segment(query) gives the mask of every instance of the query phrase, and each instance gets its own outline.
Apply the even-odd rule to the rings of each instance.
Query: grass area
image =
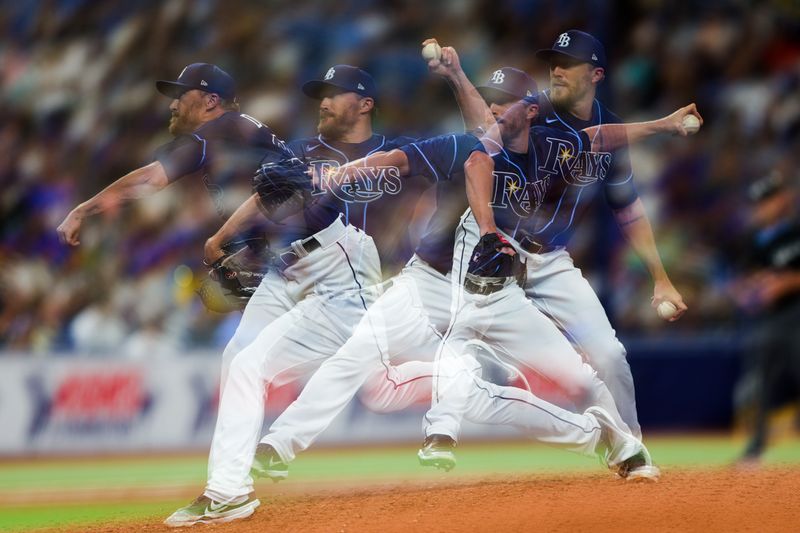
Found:
[[[69,489],[90,487],[147,486],[165,484],[189,484],[203,481],[206,471],[206,456],[195,454],[184,457],[165,457],[105,458],[96,460],[80,459],[49,460],[45,459],[5,464],[0,471],[0,490],[15,489]]]
[[[178,501],[92,504],[55,505],[44,508],[40,506],[25,506],[0,509],[0,531],[17,532],[43,528],[56,528],[71,525],[84,525],[116,522],[123,523],[130,520],[165,517],[180,506],[188,502]]]
[[[114,501],[57,505],[27,505],[12,507],[0,501],[0,531],[22,531],[34,528],[131,520],[151,517],[155,520],[162,518],[189,500],[179,499],[175,491],[162,492],[165,485],[190,494],[199,494],[206,483],[206,455],[59,460],[40,460],[0,463],[0,495],[17,494],[28,491],[34,498],[38,491],[69,491],[136,489],[146,495],[152,489],[152,502],[140,496],[135,503]],[[415,457],[416,445],[374,448],[313,450],[301,455],[291,466],[290,481],[279,486],[326,484],[339,481],[351,484],[398,480],[464,479],[478,476],[510,474],[521,475],[542,472],[599,472],[598,461],[542,446],[516,442],[512,443],[475,443],[458,447],[458,467],[446,476],[436,470],[420,468]],[[744,446],[742,441],[724,437],[658,437],[646,441],[658,464],[665,468],[721,467],[733,463]],[[800,447],[796,441],[782,441],[771,448],[765,457],[765,464],[800,464]],[[259,485],[259,491],[273,487],[270,483]]]

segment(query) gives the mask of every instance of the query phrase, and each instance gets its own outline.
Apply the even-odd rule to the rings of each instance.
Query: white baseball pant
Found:
[[[297,452],[306,449],[346,406],[368,375],[380,370],[396,392],[410,386],[425,394],[430,394],[430,374],[425,371],[432,367],[431,363],[416,362],[414,371],[403,373],[407,366],[389,367],[389,359],[411,353],[430,357],[438,349],[442,349],[437,327],[442,328],[449,322],[452,283],[418,258],[414,258],[381,297],[371,306],[346,344],[332,357],[324,362],[311,378],[300,395],[271,426],[269,434],[260,441],[272,445],[284,461],[292,461]],[[579,452],[593,454],[600,435],[599,427],[591,417],[569,412],[539,399],[527,391],[512,387],[503,387],[484,381],[473,374],[481,367],[473,360],[465,365],[466,356],[445,357],[437,369],[468,404],[467,417],[475,422],[512,425],[543,442],[560,445]],[[569,343],[558,334],[570,351]],[[418,388],[422,382],[426,389]],[[456,406],[457,414],[463,410]],[[551,323],[541,318],[555,330]]]
[[[523,288],[530,301],[560,329],[608,387],[623,420],[637,438],[642,439],[636,408],[634,382],[626,356],[627,352],[617,337],[596,294],[579,269],[575,267],[572,259],[566,249],[560,249],[531,257],[527,262],[527,280]]]
[[[283,271],[285,282],[282,287],[276,284],[270,286],[282,301],[298,303],[260,331],[253,341],[231,358],[224,388],[221,395],[217,422],[210,450],[208,480],[205,495],[217,501],[230,501],[252,492],[252,481],[249,471],[263,422],[265,398],[265,383],[284,384],[310,372],[347,340],[370,302],[378,296],[381,272],[377,251],[370,237],[352,226],[345,226],[339,220],[314,236],[322,246],[306,254],[302,247],[297,248],[299,260]]]
[[[435,326],[444,327],[449,323],[451,285],[448,279],[415,256],[362,318],[353,334],[334,356],[324,362],[310,379],[298,398],[277,419],[261,442],[271,444],[282,458],[290,462],[294,457],[296,452],[307,448],[344,408],[369,376],[380,375],[384,381],[383,389],[367,395],[384,411],[389,409],[388,403],[393,401],[397,407],[430,396],[432,360],[441,339]],[[390,357],[427,357],[428,363],[410,363],[396,367],[390,366]]]
[[[448,347],[437,355],[438,363],[451,367],[460,363],[452,361],[462,355],[464,343],[476,338],[484,341],[504,358],[511,359],[558,385],[581,412],[594,404],[604,408],[626,429],[608,389],[589,365],[584,362],[560,330],[530,302],[525,293],[518,285],[512,284],[493,294],[477,295],[463,291],[463,276],[466,272],[471,251],[479,239],[477,226],[469,209],[462,217],[456,233],[454,253],[453,282],[458,285],[454,303],[456,310],[442,346]],[[465,385],[467,372],[458,373],[459,379],[451,379],[453,372],[436,371],[433,392],[433,406],[426,416],[425,435],[444,434],[457,440],[463,416],[469,416],[475,402],[471,389]],[[533,255],[520,250],[526,260],[535,259]],[[467,368],[471,363],[467,361],[459,365]]]

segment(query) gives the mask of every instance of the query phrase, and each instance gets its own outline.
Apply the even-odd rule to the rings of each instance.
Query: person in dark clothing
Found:
[[[742,459],[746,462],[758,461],[766,448],[768,433],[768,417],[771,409],[786,397],[787,390],[792,392],[795,399],[800,391],[800,317],[800,220],[795,209],[798,199],[796,186],[777,171],[753,183],[748,190],[748,196],[753,204],[751,215],[753,226],[749,253],[745,255],[747,272],[735,284],[734,295],[739,305],[745,312],[755,313],[749,354],[750,377],[755,384],[754,415],[750,438]]]

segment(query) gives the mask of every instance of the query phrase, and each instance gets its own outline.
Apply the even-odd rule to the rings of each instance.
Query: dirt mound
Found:
[[[659,483],[636,483],[617,480],[606,474],[557,477],[524,477],[452,484],[446,481],[421,485],[403,485],[337,493],[328,492],[302,495],[281,492],[280,487],[259,486],[262,505],[252,517],[244,521],[215,526],[197,525],[189,531],[212,531],[216,533],[247,533],[259,531],[302,532],[383,532],[552,531],[574,532],[629,531],[696,531],[709,532],[751,531],[755,532],[796,530],[800,517],[797,495],[800,488],[800,469],[770,469],[746,471],[730,469],[709,471],[687,470],[665,472]],[[174,531],[154,521],[80,529],[94,533],[130,531]]]

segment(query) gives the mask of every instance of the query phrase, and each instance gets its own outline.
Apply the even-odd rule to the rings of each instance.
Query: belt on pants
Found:
[[[284,268],[292,266],[301,258],[320,248],[321,248],[321,243],[316,237],[312,236],[305,239],[292,242],[290,249],[283,252],[278,255],[279,267]]]
[[[309,237],[292,242],[287,249],[282,252],[277,254],[277,268],[284,269],[293,265],[300,259],[308,255],[319,248],[324,248],[331,245],[343,237],[347,231],[347,227],[342,221],[340,216],[332,222],[329,226]]]
[[[473,274],[467,273],[464,282],[464,289],[471,294],[484,295],[492,294],[501,290],[507,286],[519,282],[518,276],[498,277],[486,277],[478,276]]]
[[[553,251],[561,247],[552,245],[545,245],[538,242],[526,236],[519,240],[519,244],[522,249],[531,254],[544,254]]]

